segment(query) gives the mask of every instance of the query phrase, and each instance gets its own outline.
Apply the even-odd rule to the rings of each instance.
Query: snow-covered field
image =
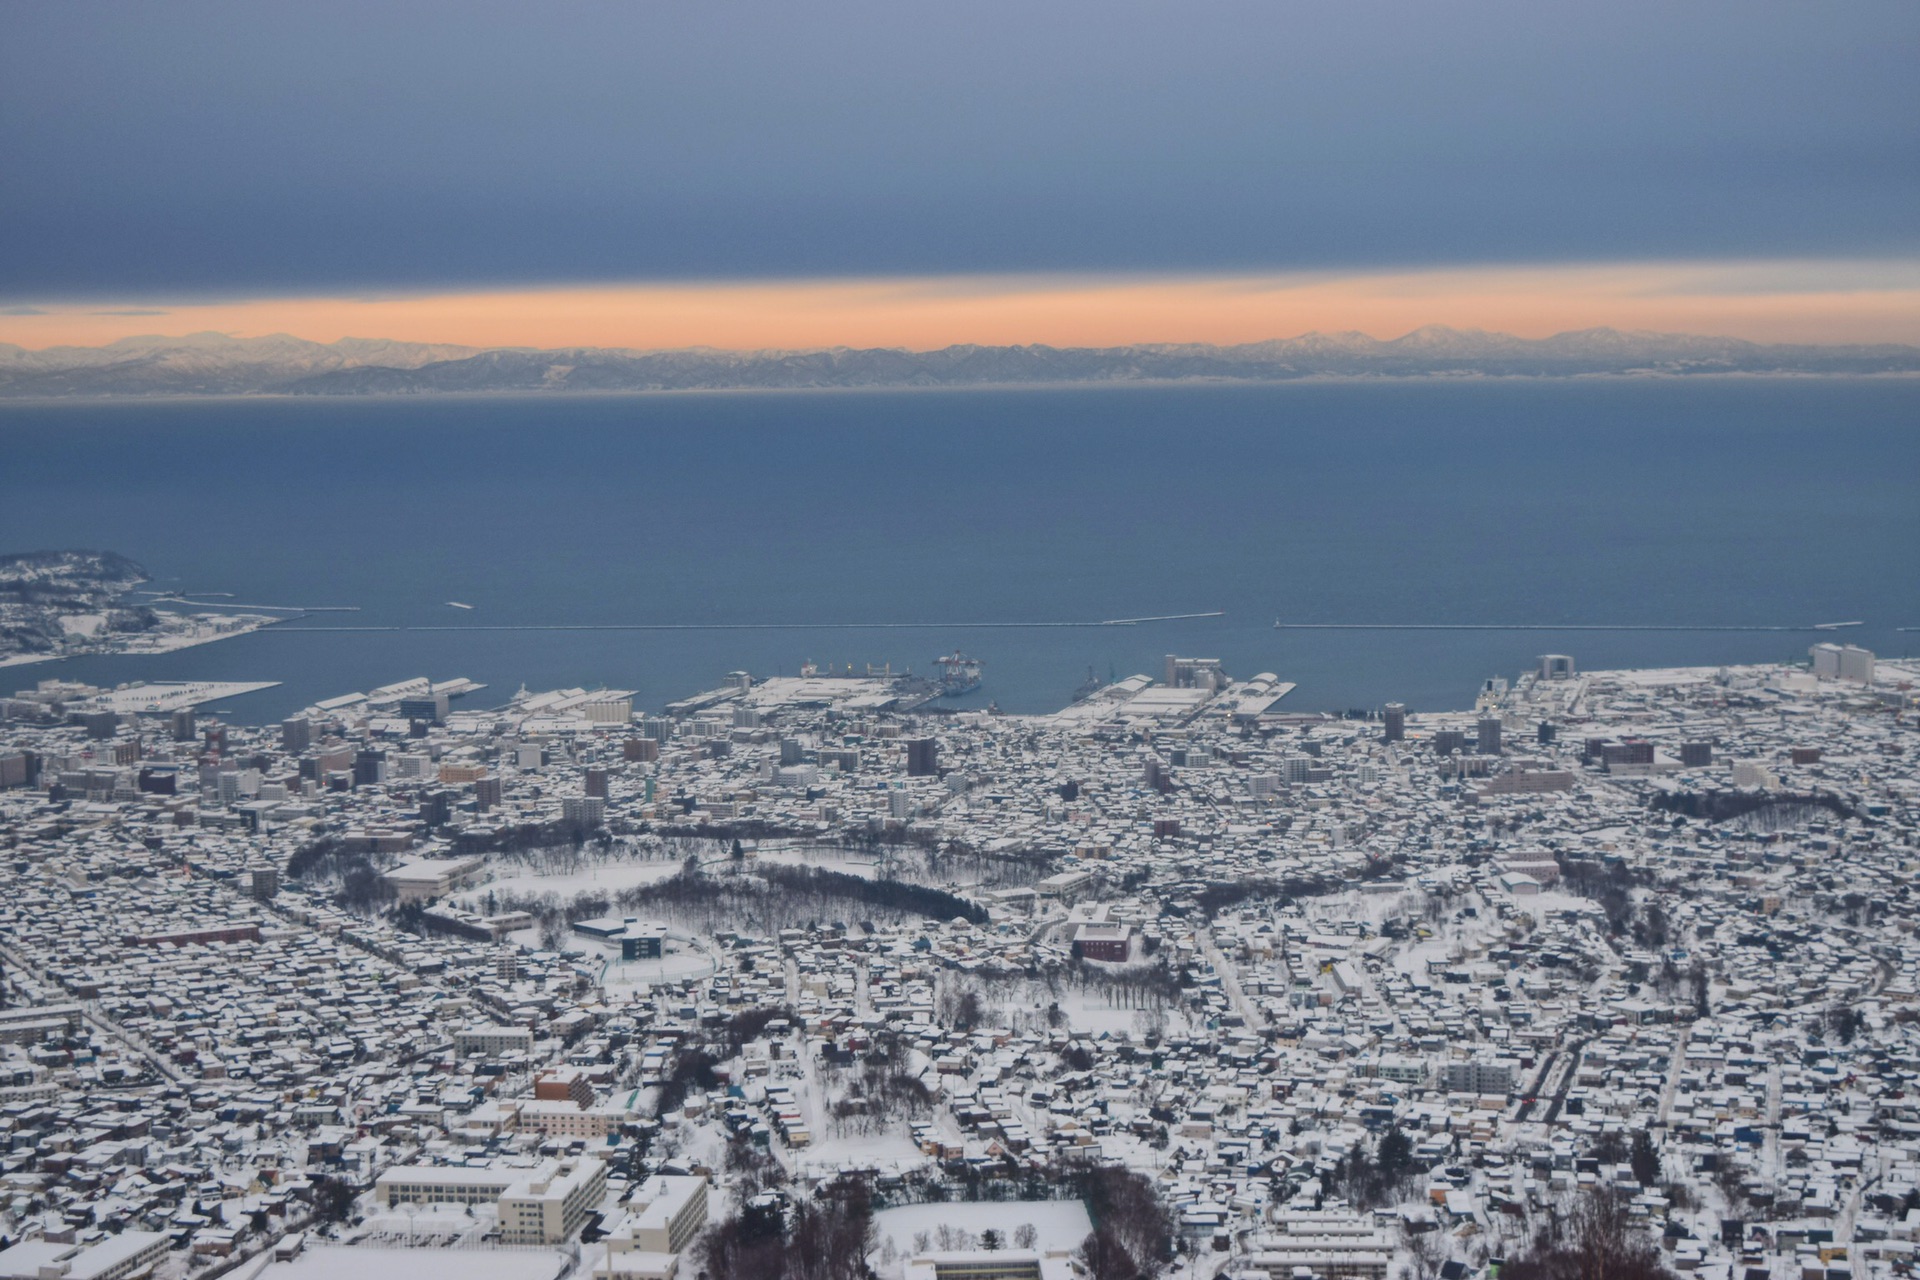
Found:
[[[953,1233],[964,1232],[972,1238],[971,1247],[978,1247],[978,1237],[986,1230],[998,1231],[1006,1248],[1014,1247],[1014,1238],[1022,1224],[1031,1224],[1036,1230],[1036,1249],[1075,1249],[1092,1230],[1084,1204],[1076,1200],[1023,1202],[941,1202],[883,1210],[875,1215],[877,1250],[883,1261],[889,1253],[901,1260],[911,1256],[922,1248],[941,1249],[940,1233],[943,1226]],[[915,1242],[924,1233],[924,1246]],[[889,1268],[882,1266],[882,1275],[889,1274]],[[945,1247],[970,1247],[962,1244]]]
[[[1098,991],[1064,991],[1055,999],[1073,1032],[1088,1034],[1143,1034],[1153,1028],[1183,1030],[1189,1025],[1184,1011],[1171,1007],[1156,1011],[1115,1005],[1108,994]]]
[[[928,1158],[904,1131],[877,1135],[827,1139],[803,1150],[791,1152],[788,1162],[794,1171],[815,1177],[829,1178],[845,1169],[876,1169],[893,1172],[905,1172],[927,1164]]]
[[[610,990],[661,985],[705,978],[716,971],[719,961],[708,947],[694,944],[678,934],[669,937],[663,956],[657,960],[621,961],[617,948],[576,934],[569,936],[567,945],[607,959],[607,966],[601,980]]]
[[[552,1280],[566,1262],[565,1254],[546,1249],[508,1249],[504,1250],[310,1247],[292,1261],[271,1263],[260,1274],[260,1280]]]
[[[879,876],[879,865],[874,859],[849,855],[830,850],[789,847],[768,841],[755,850],[756,860],[787,866],[810,866],[871,879]]]
[[[595,863],[575,871],[556,874],[545,874],[530,869],[496,877],[457,897],[455,901],[467,909],[483,908],[490,892],[501,897],[536,897],[551,893],[564,903],[584,892],[597,892],[611,895],[619,891],[668,879],[681,869],[680,864],[671,860]]]

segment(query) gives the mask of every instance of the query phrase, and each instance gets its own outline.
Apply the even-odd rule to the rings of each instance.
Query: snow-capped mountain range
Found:
[[[1539,377],[1730,374],[1858,375],[1920,373],[1920,346],[1760,344],[1733,338],[1591,329],[1534,339],[1430,325],[1389,341],[1356,332],[1318,333],[1239,345],[1145,344],[1100,348],[957,345],[931,351],[880,348],[777,351],[478,348],[349,337],[324,345],[283,334],[240,339],[217,333],[126,338],[105,346],[28,349],[0,343],[0,396],[12,398],[177,395],[361,395],[447,393],[976,386],[1165,381],[1279,381],[1318,377]]]

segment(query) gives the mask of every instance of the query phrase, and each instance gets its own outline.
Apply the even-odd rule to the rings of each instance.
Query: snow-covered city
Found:
[[[1171,654],[1160,671],[1095,685],[1053,716],[953,709],[937,688],[882,672],[727,678],[654,714],[606,688],[490,696],[470,681],[421,679],[331,699],[268,729],[195,714],[226,686],[99,689],[47,680],[0,701],[0,842],[4,842],[0,1278],[658,1280],[771,1274],[770,1249],[823,1275],[909,1280],[1061,1280],[1152,1272],[1200,1277],[1488,1277],[1600,1257],[1598,1274],[1789,1280],[1909,1275],[1920,1239],[1920,963],[1910,896],[1920,818],[1915,664],[1823,642],[1796,665],[1592,673],[1553,653],[1516,678],[1488,679],[1470,712],[1288,713],[1283,680]]]

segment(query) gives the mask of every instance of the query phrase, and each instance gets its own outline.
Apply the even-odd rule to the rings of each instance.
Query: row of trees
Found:
[[[883,1133],[896,1129],[900,1123],[924,1118],[932,1113],[934,1096],[911,1065],[911,1046],[898,1033],[884,1032],[877,1036],[871,1049],[851,1065],[830,1073],[829,1084],[838,1086],[838,1095],[829,1112],[841,1135]]]
[[[717,1089],[720,1083],[716,1067],[739,1054],[746,1044],[758,1038],[774,1019],[791,1015],[791,1010],[764,1005],[737,1013],[710,1034],[682,1040],[673,1057],[666,1077],[655,1098],[655,1116],[666,1116],[682,1107],[689,1093]]]
[[[1628,933],[1634,921],[1634,906],[1631,892],[1635,883],[1632,871],[1622,862],[1603,863],[1584,859],[1560,859],[1563,883],[1570,892],[1593,900],[1600,906],[1606,917],[1610,934],[1618,937]]]
[[[1662,1175],[1662,1163],[1657,1148],[1648,1132],[1644,1130],[1636,1130],[1629,1139],[1616,1129],[1608,1129],[1597,1136],[1590,1149],[1593,1157],[1604,1164],[1628,1163],[1637,1182],[1646,1187],[1658,1186]]]
[[[681,873],[661,881],[620,891],[614,902],[621,910],[656,915],[697,930],[720,928],[768,931],[838,921],[891,921],[919,918],[942,920],[961,918],[983,925],[988,918],[984,907],[943,890],[893,879],[871,879],[816,867],[763,864],[728,875],[707,875],[691,859]]]
[[[1332,1181],[1342,1195],[1359,1208],[1367,1209],[1401,1199],[1419,1171],[1414,1160],[1412,1140],[1396,1125],[1383,1134],[1374,1150],[1370,1152],[1364,1143],[1357,1143],[1338,1164]]]
[[[862,1183],[851,1181],[821,1189],[812,1199],[797,1203],[778,1193],[765,1193],[749,1198],[736,1213],[710,1226],[699,1247],[700,1275],[709,1280],[868,1280],[871,1274],[866,1260],[875,1243],[871,1202]]]
[[[1331,892],[1335,885],[1320,877],[1290,876],[1278,879],[1257,877],[1234,881],[1208,883],[1196,896],[1201,910],[1210,917],[1222,911],[1249,902],[1274,902],[1283,903],[1299,898],[1321,896]]]
[[[737,1211],[709,1227],[695,1253],[699,1276],[707,1280],[872,1280],[867,1257],[877,1254],[885,1263],[899,1255],[891,1239],[877,1251],[873,1193],[863,1178],[849,1176],[821,1186],[805,1201],[791,1195],[780,1167],[743,1141],[729,1149],[729,1168],[743,1174]],[[1078,1198],[1086,1205],[1093,1229],[1080,1246],[1080,1259],[1092,1280],[1152,1280],[1163,1273],[1175,1254],[1174,1219],[1149,1178],[1121,1167],[1080,1165],[1023,1187],[999,1180],[966,1199],[997,1199],[1009,1194],[1021,1199]],[[1033,1248],[1039,1235],[1031,1223],[1011,1223],[1007,1229],[991,1228],[976,1234],[948,1224],[917,1233],[910,1245],[915,1254],[931,1250]],[[907,1199],[915,1203],[948,1199],[955,1188],[934,1181]]]
[[[1174,1220],[1148,1178],[1130,1170],[1109,1166],[1098,1166],[1079,1171],[1074,1177],[1094,1228],[1082,1244],[1079,1256],[1094,1280],[1151,1280],[1162,1272],[1174,1256]]]
[[[936,1013],[941,1022],[963,1032],[994,1025],[1022,1034],[1066,1027],[1071,1019],[1061,1000],[1071,996],[1087,1007],[1135,1011],[1135,1027],[1147,1034],[1165,1034],[1169,1011],[1178,1007],[1187,994],[1188,978],[1162,961],[1119,968],[1080,962],[1043,967],[1034,972],[941,974],[937,980]]]
[[[349,850],[344,841],[331,834],[302,845],[289,856],[286,870],[289,880],[311,883],[334,881],[338,883],[337,900],[345,909],[363,914],[383,906],[394,898],[394,893],[364,852]]]
[[[1700,792],[1658,790],[1649,799],[1649,805],[1657,810],[1712,823],[1733,822],[1741,829],[1765,832],[1799,826],[1831,817],[1848,818],[1861,816],[1852,805],[1833,793],[1768,793],[1731,790]]]

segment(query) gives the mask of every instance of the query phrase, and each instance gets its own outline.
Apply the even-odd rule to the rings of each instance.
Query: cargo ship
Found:
[[[937,658],[933,664],[938,672],[939,697],[957,697],[978,689],[982,685],[981,663],[957,650],[950,654]]]

